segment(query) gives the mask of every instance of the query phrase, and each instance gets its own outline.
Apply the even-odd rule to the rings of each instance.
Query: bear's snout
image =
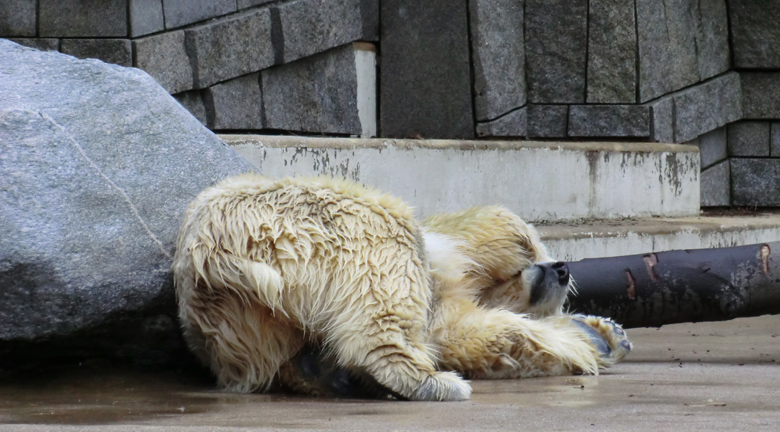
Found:
[[[551,265],[551,269],[555,271],[558,277],[558,280],[561,285],[568,285],[570,277],[569,273],[569,269],[567,264],[563,262],[556,262]]]
[[[529,301],[530,305],[534,306],[551,301],[556,303],[562,302],[565,297],[570,279],[570,275],[568,265],[563,262],[557,262],[549,261],[535,264],[524,271],[525,275],[530,283],[530,296]]]

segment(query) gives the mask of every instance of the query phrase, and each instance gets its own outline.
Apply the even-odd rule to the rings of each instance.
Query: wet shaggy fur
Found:
[[[512,378],[582,373],[594,374],[620,360],[630,347],[612,323],[597,317],[584,317],[577,322],[561,311],[568,287],[547,289],[541,299],[532,302],[530,285],[539,281],[534,264],[551,261],[533,229],[503,207],[483,207],[432,217],[419,224],[410,208],[400,200],[348,181],[320,178],[269,179],[252,174],[230,178],[202,192],[190,205],[179,236],[173,269],[181,320],[189,346],[214,371],[220,384],[228,390],[243,392],[268,390],[274,384],[296,389],[306,389],[288,362],[308,344],[323,347],[341,369],[361,371],[397,396],[413,400],[462,400],[470,397],[470,386],[460,375],[472,378]],[[594,336],[609,345],[606,350],[594,341]]]

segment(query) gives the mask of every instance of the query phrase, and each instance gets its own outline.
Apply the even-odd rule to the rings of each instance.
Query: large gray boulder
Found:
[[[202,189],[231,174],[251,171],[253,167],[206,129],[144,71],[35,50],[0,39],[0,366],[25,357],[117,356],[142,361],[168,361],[181,348],[170,269],[178,229],[188,202]]]

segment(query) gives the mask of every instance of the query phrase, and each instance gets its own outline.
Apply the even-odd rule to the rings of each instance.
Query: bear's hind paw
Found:
[[[452,372],[438,372],[426,378],[423,383],[410,397],[411,400],[425,401],[461,401],[469,399],[472,391],[470,385],[456,374]]]

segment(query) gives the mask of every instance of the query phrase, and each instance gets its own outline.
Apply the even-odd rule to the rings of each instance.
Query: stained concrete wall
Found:
[[[429,140],[357,140],[239,135],[222,135],[223,139],[248,160],[263,174],[274,177],[301,175],[327,175],[349,178],[394,194],[411,203],[420,217],[477,205],[503,204],[525,219],[533,222],[581,219],[656,216],[686,216],[699,214],[699,157],[695,147],[664,144],[501,142]]]
[[[774,213],[746,216],[714,217],[655,218],[640,220],[602,221],[573,224],[559,224],[545,225],[537,227],[550,255],[560,260],[573,261],[589,258],[630,255],[661,251],[729,247],[778,241],[780,237],[780,217]]]

